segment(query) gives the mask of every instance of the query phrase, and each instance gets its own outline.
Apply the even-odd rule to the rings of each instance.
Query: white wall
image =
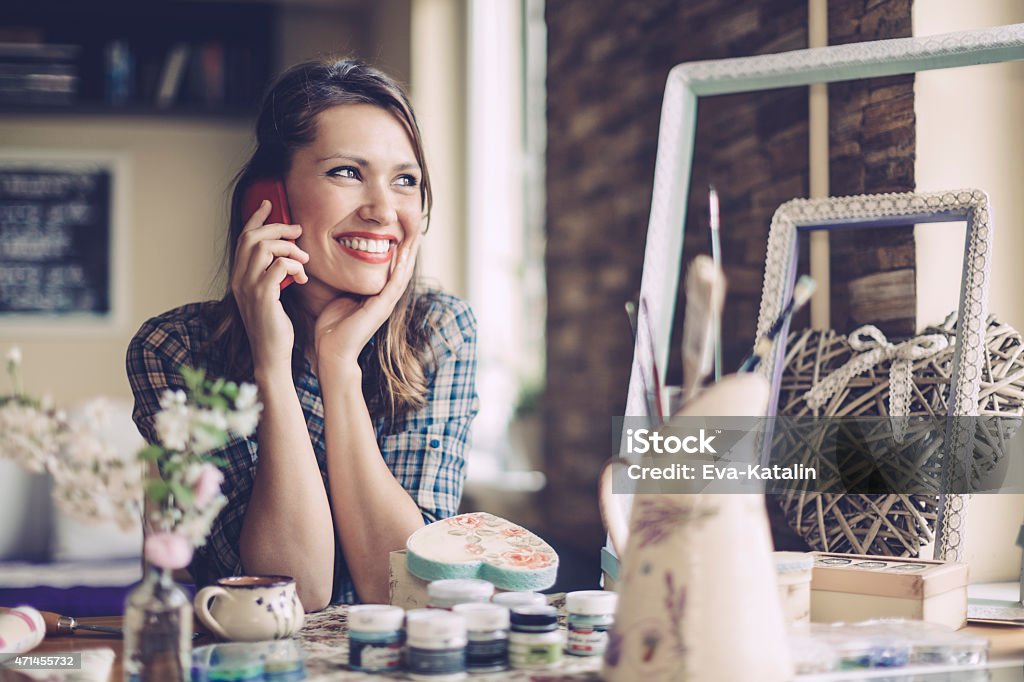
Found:
[[[989,311],[1020,330],[1024,330],[1024,269],[1021,264],[1024,246],[1024,61],[917,74],[915,86],[915,111],[917,118],[917,158],[915,170],[918,191],[974,187],[988,191],[995,215],[995,250],[989,297]],[[1013,545],[1024,514],[1024,497],[1017,495],[983,495],[974,497],[969,507],[967,540],[972,582],[1014,578],[1020,570],[1020,549]],[[917,294],[919,323],[941,320],[958,296],[959,269],[950,277],[949,267],[959,267],[959,253],[950,248],[950,233],[945,226],[924,225],[915,230],[918,262],[927,265],[918,269]],[[1024,22],[1024,4],[1019,0],[914,0],[913,35],[920,36],[966,29]],[[926,267],[944,262],[945,267]]]
[[[102,335],[22,335],[15,331],[0,339],[0,346],[19,345],[24,353],[26,387],[35,393],[49,392],[61,405],[98,394],[131,397],[124,368],[125,349],[133,333],[146,318],[184,303],[208,297],[222,251],[227,212],[226,190],[233,174],[247,156],[251,125],[244,121],[191,121],[168,118],[151,118],[37,116],[0,118],[0,148],[16,147],[49,150],[95,150],[120,153],[128,157],[131,189],[127,202],[127,230],[131,246],[127,271],[130,305],[123,327]]]

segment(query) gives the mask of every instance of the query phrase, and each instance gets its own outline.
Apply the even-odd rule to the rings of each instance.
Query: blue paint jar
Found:
[[[414,609],[406,613],[406,667],[410,679],[434,682],[447,682],[465,679],[467,634],[465,619],[460,615],[449,611],[437,609]]]
[[[508,669],[508,644],[510,620],[509,609],[498,604],[488,603],[464,603],[453,607],[453,612],[465,618],[467,627],[466,667],[470,673],[502,671]]]
[[[402,608],[394,606],[369,604],[350,606],[348,613],[349,641],[349,667],[354,670],[374,673],[397,671],[401,667],[402,637],[402,626],[405,614]]]

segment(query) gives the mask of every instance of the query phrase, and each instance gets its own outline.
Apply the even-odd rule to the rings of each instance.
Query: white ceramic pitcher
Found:
[[[620,558],[619,604],[604,663],[604,679],[610,682],[679,680],[780,682],[791,678],[793,673],[777,589],[770,531],[761,494],[700,494],[637,494],[634,499],[625,551]],[[687,403],[676,417],[763,416],[769,393],[768,382],[757,374],[729,375]],[[603,501],[606,513],[619,506]],[[611,518],[608,527],[615,528],[616,520]]]

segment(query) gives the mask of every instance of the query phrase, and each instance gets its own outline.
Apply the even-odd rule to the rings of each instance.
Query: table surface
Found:
[[[383,678],[341,669],[347,658],[347,607],[337,606],[315,614],[309,614],[299,639],[307,655],[307,673],[310,680],[329,673],[332,680],[379,680]],[[82,631],[77,635],[47,638],[33,653],[73,652],[96,648],[107,648],[115,651],[115,661],[110,680],[116,682],[122,679],[121,659],[123,642],[117,637]],[[1024,659],[1024,627],[1013,625],[972,625],[963,630],[987,638],[991,644],[989,655],[990,660]],[[595,658],[582,658],[566,656],[562,668],[557,671],[563,680],[599,680],[600,661]],[[122,616],[79,618],[82,624],[121,626]],[[531,680],[530,671],[509,671],[505,673],[484,676],[480,679]],[[204,633],[195,640],[194,647],[213,643],[213,638],[200,628],[196,630]],[[894,678],[898,672],[893,669],[890,673]],[[21,679],[20,675],[10,679]]]

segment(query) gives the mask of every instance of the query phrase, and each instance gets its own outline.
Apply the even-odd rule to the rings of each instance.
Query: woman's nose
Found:
[[[378,186],[368,187],[359,210],[359,215],[363,220],[380,224],[388,224],[394,220],[395,211],[387,190]]]

